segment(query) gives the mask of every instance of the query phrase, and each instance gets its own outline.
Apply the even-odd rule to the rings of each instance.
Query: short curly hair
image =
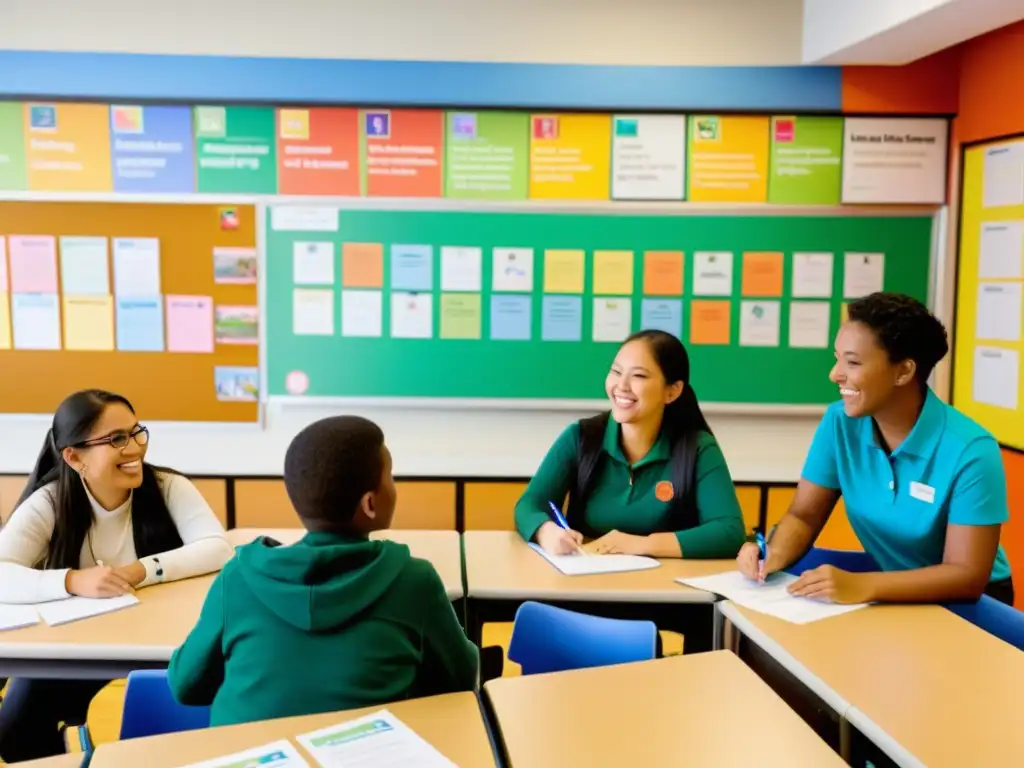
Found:
[[[864,324],[874,332],[880,345],[886,352],[891,362],[898,363],[909,359],[915,361],[918,384],[924,388],[933,370],[949,351],[948,335],[941,322],[918,300],[904,294],[885,292],[877,292],[851,302],[848,306],[848,321]]]

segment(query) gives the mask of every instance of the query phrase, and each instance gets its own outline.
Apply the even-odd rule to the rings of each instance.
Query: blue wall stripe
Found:
[[[799,111],[840,112],[842,79],[840,67],[675,67],[382,61],[14,51],[0,51],[0,96],[31,96],[67,99],[183,101],[194,103],[218,101],[316,104],[478,106],[545,109],[708,110]]]

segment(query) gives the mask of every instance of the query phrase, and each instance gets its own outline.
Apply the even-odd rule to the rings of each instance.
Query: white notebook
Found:
[[[297,741],[312,755],[318,764],[324,768],[404,768],[409,765],[418,768],[457,768],[454,764],[403,722],[385,709],[364,717],[295,737]]]
[[[566,575],[586,575],[636,571],[652,569],[660,566],[660,562],[652,558],[641,556],[618,554],[588,555],[581,554],[561,555],[550,555],[535,543],[529,543],[530,547],[562,573]]]
[[[39,623],[39,615],[34,605],[24,605],[2,604],[0,607],[0,631],[16,629],[37,624]]]
[[[42,618],[48,625],[55,626],[112,612],[135,606],[140,602],[134,594],[128,594],[119,597],[109,598],[97,598],[75,597],[57,601],[37,604],[35,607]]]

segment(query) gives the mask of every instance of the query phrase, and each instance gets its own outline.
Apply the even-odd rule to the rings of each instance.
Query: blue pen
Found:
[[[763,534],[759,532],[756,535],[755,539],[759,549],[759,559],[763,561],[767,559],[767,543]]]
[[[553,501],[549,501],[548,503],[556,524],[561,528],[567,531],[571,530],[566,519],[557,505]],[[578,552],[582,554],[586,554],[584,550],[578,545],[573,542]]]

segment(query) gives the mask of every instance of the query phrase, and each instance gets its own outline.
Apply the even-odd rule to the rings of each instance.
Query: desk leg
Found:
[[[726,620],[716,603],[714,608],[712,632],[712,650],[722,650],[724,647],[724,629]]]
[[[721,635],[722,643],[721,647],[734,653],[739,655],[741,634],[734,624],[721,614],[722,624]]]
[[[839,755],[848,765],[852,765],[851,758],[852,751],[851,746],[851,725],[845,716],[839,715]]]

